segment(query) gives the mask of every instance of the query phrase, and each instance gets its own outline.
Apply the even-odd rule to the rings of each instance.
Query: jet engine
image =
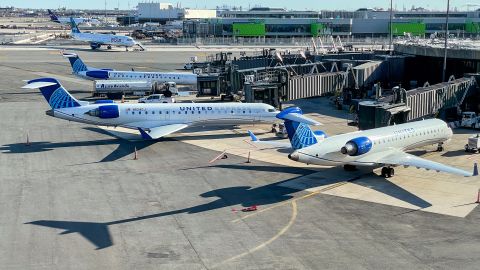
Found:
[[[106,119],[117,118],[119,117],[119,112],[118,105],[102,105],[95,109],[93,109],[85,113],[86,114],[91,116],[98,117],[102,119]]]
[[[346,155],[353,156],[357,156],[362,155],[368,152],[372,149],[373,144],[371,140],[369,138],[365,137],[358,137],[347,142],[341,149],[341,153]]]
[[[85,75],[93,78],[100,79],[107,79],[108,77],[108,71],[106,70],[89,70],[91,71],[86,71]]]

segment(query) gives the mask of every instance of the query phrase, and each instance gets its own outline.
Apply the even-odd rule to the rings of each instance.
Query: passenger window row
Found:
[[[200,114],[203,112],[205,112],[205,114],[208,114],[208,112],[215,113],[222,113],[220,112],[216,112],[212,110],[211,111],[203,110],[198,110],[178,111],[174,110],[164,111],[160,110],[159,112],[158,110],[158,114],[169,114],[170,111],[173,114],[178,114],[176,115],[185,114],[195,114],[196,111],[199,115]],[[142,111],[132,111],[131,114],[133,115],[137,114],[139,115],[146,114],[144,115],[152,114],[156,114],[156,111],[152,110],[152,111]],[[238,111],[237,113],[246,114],[247,112],[246,110],[242,110],[244,111]],[[234,114],[235,113],[234,109],[229,112],[232,114]],[[251,113],[253,111],[249,110],[248,110],[248,113]]]
[[[434,129],[419,131],[413,133],[401,134],[396,134],[392,136],[390,136],[386,138],[374,140],[375,143],[378,144],[386,143],[391,142],[397,141],[399,140],[408,138],[413,137],[423,136],[431,134],[437,134],[442,131],[439,128],[438,129]]]
[[[180,79],[180,76],[169,76],[157,74],[142,74],[144,75],[138,74],[124,74],[114,73],[113,76],[115,78],[144,78],[163,79]]]

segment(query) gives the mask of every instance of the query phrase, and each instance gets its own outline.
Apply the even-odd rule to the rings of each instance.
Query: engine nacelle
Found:
[[[93,103],[96,104],[111,104],[115,102],[112,100],[97,100]]]
[[[318,130],[317,131],[313,131],[316,136],[321,137],[327,138],[328,137],[326,133],[324,131]]]
[[[86,76],[98,79],[107,79],[108,77],[108,72],[110,71],[102,70],[89,70],[91,71],[86,71]]]
[[[91,110],[85,113],[91,116],[98,117],[102,119],[106,119],[117,118],[119,117],[119,112],[118,105],[102,105],[95,109]]]
[[[365,137],[358,137],[347,142],[341,149],[341,153],[347,155],[353,156],[357,156],[362,155],[369,152],[372,148],[373,144],[371,140],[369,138]]]

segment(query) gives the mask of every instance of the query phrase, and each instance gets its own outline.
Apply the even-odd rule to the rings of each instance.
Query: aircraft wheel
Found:
[[[351,165],[347,164],[343,166],[345,171],[354,171],[356,170],[356,166],[355,165]]]
[[[394,176],[395,172],[394,168],[388,168],[388,178],[393,177]]]
[[[444,151],[444,147],[442,146],[438,146],[437,148],[437,152],[443,152]]]
[[[108,50],[112,49],[112,46],[108,45],[110,46],[107,46],[107,48]]]
[[[389,168],[383,167],[381,171],[381,176],[386,178],[387,177],[387,173],[388,169]]]

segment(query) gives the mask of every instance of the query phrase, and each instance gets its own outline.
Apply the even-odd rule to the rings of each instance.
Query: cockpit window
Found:
[[[275,109],[268,109],[268,112],[275,112]]]

